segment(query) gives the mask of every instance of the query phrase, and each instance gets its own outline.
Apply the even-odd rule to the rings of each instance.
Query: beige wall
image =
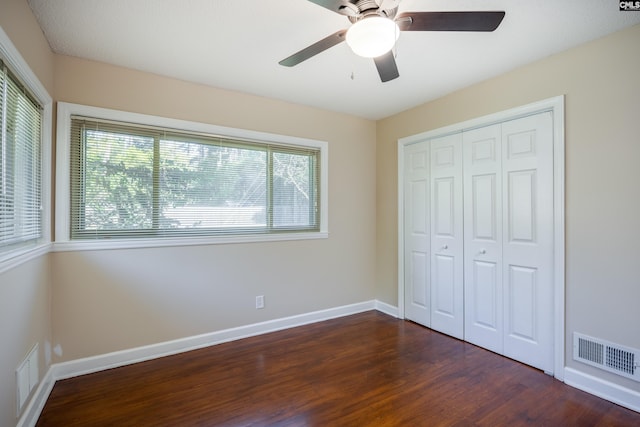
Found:
[[[15,370],[37,342],[40,348],[39,361],[41,379],[48,367],[45,363],[44,350],[51,341],[50,290],[49,255],[44,255],[0,274],[0,426],[16,425],[16,387]],[[53,55],[42,33],[25,0],[1,0],[0,5],[0,26],[50,94],[53,86]]]
[[[40,379],[45,375],[48,366],[45,362],[45,349],[49,346],[51,341],[49,269],[49,256],[45,255],[0,274],[0,426],[10,426],[16,424],[16,369],[36,343],[39,345],[39,369]]]
[[[42,84],[52,96],[53,78],[53,54],[45,37],[29,7],[26,0],[0,0],[0,26],[9,37],[14,45],[36,75]]]
[[[575,331],[640,349],[640,280],[638,274],[640,231],[640,194],[637,186],[640,181],[640,136],[638,125],[640,114],[640,58],[637,52],[640,39],[640,25],[548,58],[378,122],[377,127],[377,297],[389,304],[397,304],[397,139],[547,98],[565,94],[566,158],[565,167],[566,203],[566,356],[568,366],[640,392],[640,384],[571,361],[571,334]]]
[[[56,56],[55,91],[57,100],[247,129],[329,141],[329,238],[320,240],[122,250],[53,253],[53,309],[54,343],[62,346],[64,360],[99,354],[337,306],[371,300],[375,295],[375,122],[272,100],[197,85],[149,74],[70,57]],[[255,295],[265,295],[266,309],[255,310]]]
[[[636,54],[640,25],[538,62],[376,123],[361,119],[248,95],[220,90],[74,58],[53,55],[24,0],[3,0],[0,4],[0,24],[55,100],[105,107],[240,128],[329,141],[329,238],[322,240],[102,251],[60,252],[37,258],[0,275],[0,426],[15,424],[15,368],[35,343],[41,344],[41,374],[45,371],[43,351],[50,342],[60,345],[64,353],[56,362],[377,298],[393,305],[397,304],[397,139],[546,98],[566,94],[566,312],[567,354],[570,355],[570,333],[577,331],[633,347],[640,347],[640,311],[636,307],[640,294],[636,270],[640,237],[638,193],[640,146],[636,123],[640,112],[640,57]],[[567,365],[638,391],[640,384],[572,362],[567,356]],[[266,295],[266,309],[254,310],[254,296]]]

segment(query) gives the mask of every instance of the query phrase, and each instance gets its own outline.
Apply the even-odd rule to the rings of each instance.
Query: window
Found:
[[[59,152],[58,174],[67,172],[61,184],[69,187],[61,192],[68,195],[67,212],[59,212],[62,220],[56,234],[60,242],[100,242],[121,247],[117,242],[148,241],[144,244],[128,244],[124,246],[156,246],[152,241],[179,239],[179,244],[216,242],[210,239],[273,240],[324,237],[327,211],[323,207],[323,160],[326,153],[326,143],[122,112],[61,103],[59,107],[59,126],[68,143]]]
[[[43,237],[42,174],[42,125],[43,111],[40,105],[11,72],[4,63],[0,60],[0,259],[16,252],[36,245]]]

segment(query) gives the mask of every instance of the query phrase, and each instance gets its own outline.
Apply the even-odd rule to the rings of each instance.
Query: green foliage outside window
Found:
[[[94,123],[81,119],[73,119],[72,127],[72,239],[103,238],[256,233],[318,230],[318,151],[306,148],[282,147],[245,141],[132,128],[128,126]]]

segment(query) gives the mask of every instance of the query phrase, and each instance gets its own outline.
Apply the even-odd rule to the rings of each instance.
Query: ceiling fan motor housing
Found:
[[[385,17],[392,19],[395,17],[398,9],[399,0],[352,0],[347,3],[349,3],[357,8],[357,12],[355,15],[352,13],[345,13],[350,21],[353,23],[370,16],[375,15]],[[351,12],[351,6],[347,7]],[[347,9],[346,7],[340,10]]]

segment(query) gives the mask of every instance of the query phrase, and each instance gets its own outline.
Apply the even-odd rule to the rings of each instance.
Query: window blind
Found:
[[[173,237],[319,231],[319,170],[320,154],[319,149],[229,138],[127,123],[121,123],[86,117],[71,116],[71,189],[71,225],[70,236],[71,240],[98,239]]]
[[[36,242],[42,237],[42,226],[41,191],[42,185],[41,134],[42,108],[0,60],[0,232],[0,254]]]

